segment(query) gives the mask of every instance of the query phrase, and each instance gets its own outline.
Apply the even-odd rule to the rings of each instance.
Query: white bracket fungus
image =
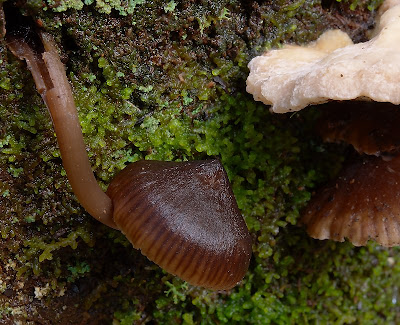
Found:
[[[386,0],[379,10],[376,27],[372,33],[373,37],[368,42],[354,44],[346,33],[339,30],[330,30],[321,35],[318,40],[305,46],[291,45],[286,45],[281,49],[272,50],[251,60],[249,64],[250,73],[247,80],[247,91],[253,95],[255,100],[271,105],[272,112],[283,113],[300,110],[308,105],[324,103],[330,100],[337,100],[368,99],[380,102],[390,102],[394,104],[400,104],[400,0]]]

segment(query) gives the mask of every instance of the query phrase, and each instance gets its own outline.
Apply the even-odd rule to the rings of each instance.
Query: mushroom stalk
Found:
[[[70,85],[66,77],[65,69],[53,45],[50,34],[40,33],[45,52],[38,53],[22,39],[11,37],[8,41],[8,46],[17,57],[26,60],[28,67],[31,71],[37,88],[50,112],[57,137],[63,163],[70,185],[78,200],[87,212],[99,221],[108,226],[117,229],[112,217],[112,201],[102,190],[95,178],[89,161]]]

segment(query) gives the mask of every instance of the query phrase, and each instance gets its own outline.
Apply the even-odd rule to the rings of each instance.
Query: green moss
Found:
[[[102,13],[110,14],[112,10],[117,10],[121,16],[125,16],[131,14],[135,12],[136,6],[140,5],[146,2],[146,0],[131,0],[127,1],[115,0],[82,0],[60,0],[62,1],[46,0],[48,7],[57,12],[63,12],[72,9],[80,10],[86,5],[90,5],[94,4],[97,10]]]
[[[72,194],[63,169],[50,118],[23,63],[16,60],[1,44],[0,51],[0,205],[2,209],[0,255],[3,271],[1,291],[12,290],[13,294],[7,301],[0,297],[0,313],[4,320],[26,320],[30,308],[45,321],[80,323],[85,315],[92,315],[90,320],[119,324],[139,322],[198,324],[298,324],[321,323],[344,324],[381,324],[398,322],[399,309],[397,305],[399,254],[398,249],[383,249],[371,243],[365,248],[356,248],[346,243],[319,242],[309,239],[302,228],[295,227],[301,210],[315,189],[336,174],[343,160],[344,148],[323,143],[313,134],[313,126],[319,111],[311,109],[290,116],[272,115],[265,106],[255,102],[245,91],[246,66],[250,58],[271,47],[287,42],[304,42],[315,39],[324,30],[341,23],[344,30],[358,28],[360,38],[365,36],[371,12],[380,1],[331,1],[329,10],[325,10],[319,1],[296,1],[282,0],[270,2],[221,1],[171,2],[149,1],[35,1],[20,4],[24,13],[30,15],[55,37],[60,47],[72,86],[93,170],[105,190],[114,175],[129,163],[141,159],[186,160],[218,157],[226,168],[237,200],[253,238],[253,257],[249,272],[239,286],[228,292],[213,292],[193,287],[161,270],[133,249],[122,234],[99,225],[84,212]],[[17,310],[14,302],[23,300],[31,302]],[[344,24],[350,16],[353,22],[350,27]],[[17,285],[26,282],[24,289]]]
[[[173,12],[175,9],[177,5],[178,4],[174,2],[176,1],[171,0],[173,1],[168,2],[164,7],[164,11],[167,13],[169,12]]]
[[[135,321],[139,321],[141,318],[141,313],[137,311],[137,310],[133,307],[139,303],[136,301],[132,301],[132,303],[131,303],[127,301],[121,306],[121,310],[114,313],[114,319],[113,324],[120,325],[130,325],[135,323]]]
[[[356,0],[344,0],[343,2],[346,2],[350,4],[350,9],[353,10],[354,10],[359,6],[367,5],[367,8],[372,11],[372,10],[376,10],[383,2],[383,0],[376,0],[368,1],[366,5],[365,2],[366,1]],[[336,0],[337,2],[341,2],[343,1],[341,0]]]

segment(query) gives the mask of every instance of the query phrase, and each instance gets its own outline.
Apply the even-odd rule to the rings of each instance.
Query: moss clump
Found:
[[[295,226],[301,209],[307,202],[316,186],[325,182],[339,170],[346,149],[321,143],[311,130],[318,112],[315,108],[290,116],[271,115],[265,106],[255,103],[244,91],[248,60],[266,48],[288,42],[303,42],[315,39],[325,29],[338,26],[349,32],[354,40],[363,39],[374,15],[367,8],[376,8],[378,1],[295,1],[283,0],[271,2],[225,1],[170,2],[150,1],[65,1],[21,1],[19,10],[55,36],[62,51],[72,85],[93,169],[105,188],[115,174],[130,162],[140,159],[185,160],[219,156],[226,168],[239,204],[254,239],[254,256],[246,279],[231,292],[218,293],[192,287],[161,270],[133,249],[121,234],[95,223],[82,209],[71,192],[63,170],[50,120],[23,62],[19,62],[0,44],[0,167],[1,247],[0,314],[4,322],[35,320],[44,323],[101,323],[130,324],[136,322],[203,324],[227,323],[282,324],[332,323],[345,324],[398,322],[397,289],[398,249],[381,249],[373,244],[364,248],[355,248],[350,245],[310,240],[302,229]]]
[[[364,1],[360,0],[344,0],[343,2],[351,4],[350,5],[350,10],[354,10],[357,9],[358,6],[365,6],[365,4],[370,11],[375,10],[380,6],[383,1],[383,0]],[[337,2],[341,2],[343,1],[341,0],[336,0]]]

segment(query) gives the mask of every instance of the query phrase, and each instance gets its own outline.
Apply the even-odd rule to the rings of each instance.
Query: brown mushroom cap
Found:
[[[134,247],[140,249],[143,254],[169,272],[176,275],[192,284],[213,289],[230,289],[242,279],[248,269],[251,253],[251,239],[243,219],[239,211],[228,181],[226,173],[218,160],[205,161],[177,162],[140,161],[129,165],[112,181],[107,191],[113,202],[114,208],[114,219],[118,227],[132,243]]]
[[[324,105],[321,109],[323,113],[317,124],[318,132],[326,142],[343,142],[351,144],[358,152],[377,156],[397,153],[400,148],[400,111],[399,107],[389,103],[384,103],[362,102],[351,101],[349,102],[334,102]]]
[[[372,239],[384,246],[395,246],[400,244],[400,154],[390,160],[386,161],[379,157],[367,156],[346,167],[337,179],[316,194],[307,207],[301,221],[307,226],[307,231],[311,237],[318,239],[331,239],[342,242],[346,238],[356,246],[365,245],[368,240]]]

